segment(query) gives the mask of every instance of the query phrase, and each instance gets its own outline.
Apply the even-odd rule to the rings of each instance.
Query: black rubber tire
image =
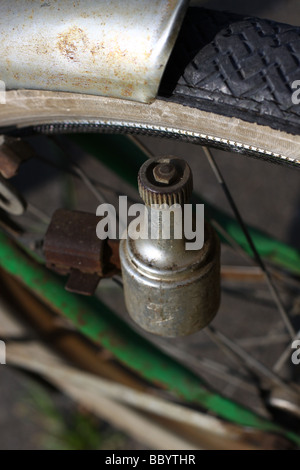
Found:
[[[296,80],[300,80],[300,28],[257,18],[246,18],[239,15],[208,10],[200,8],[189,8],[185,20],[162,81],[159,93],[159,97],[191,107],[264,125],[296,135],[300,135],[300,106],[292,103],[292,83]]]

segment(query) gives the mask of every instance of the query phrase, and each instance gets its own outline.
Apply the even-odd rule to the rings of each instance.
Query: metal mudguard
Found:
[[[178,34],[189,0],[55,0],[0,0],[0,79],[8,89],[16,89],[25,88],[45,90],[75,92],[107,96],[145,102],[149,102],[155,98],[161,78]]]

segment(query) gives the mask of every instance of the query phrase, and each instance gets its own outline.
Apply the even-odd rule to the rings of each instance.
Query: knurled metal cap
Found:
[[[190,168],[186,161],[172,156],[160,157],[151,159],[145,162],[140,169],[138,176],[138,185],[140,195],[146,205],[159,204],[157,205],[167,204],[170,206],[174,204],[178,204],[182,205],[189,202],[193,189],[193,182],[192,173]]]

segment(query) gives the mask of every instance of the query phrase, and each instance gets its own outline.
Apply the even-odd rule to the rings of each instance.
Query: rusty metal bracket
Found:
[[[93,295],[101,279],[114,276],[120,272],[120,263],[118,254],[119,248],[119,242],[107,240],[104,241],[99,239],[96,234],[96,227],[100,218],[92,214],[78,211],[74,211],[59,209],[55,213],[48,228],[44,241],[44,251],[47,267],[63,275],[70,275],[66,287],[67,291],[78,293],[84,295]]]
[[[20,138],[11,137],[7,136],[0,136],[0,173],[4,178],[9,179],[16,175],[21,164],[23,162],[33,157],[34,153],[33,150],[29,144]]]

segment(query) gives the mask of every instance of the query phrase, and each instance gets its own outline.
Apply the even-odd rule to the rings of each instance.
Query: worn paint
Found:
[[[0,76],[7,88],[14,89],[24,88],[85,93],[129,99],[148,103],[156,97],[160,81],[177,36],[188,2],[187,0],[152,0],[128,0],[124,2],[117,0],[106,1],[102,0],[60,0],[44,2],[37,0],[1,0],[0,5]]]

